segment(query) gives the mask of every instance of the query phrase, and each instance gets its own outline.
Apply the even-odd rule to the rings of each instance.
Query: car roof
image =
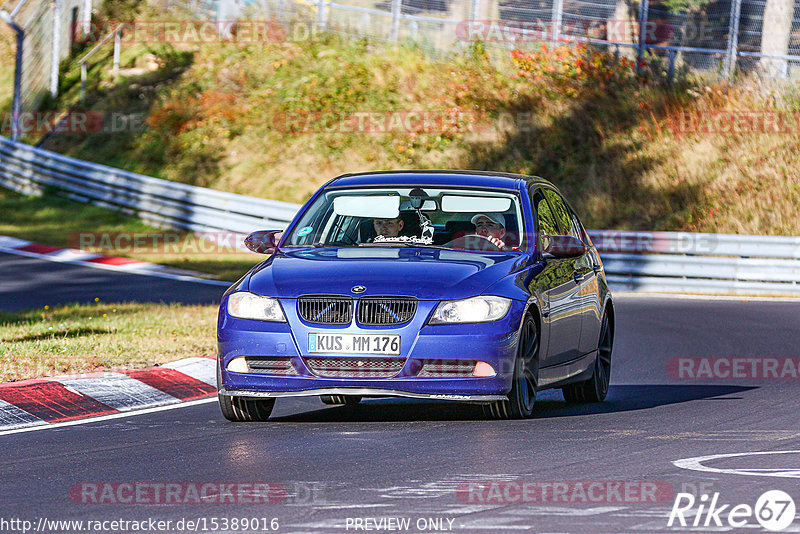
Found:
[[[528,186],[538,183],[553,186],[550,182],[540,177],[488,171],[448,170],[399,170],[397,171],[383,171],[345,174],[331,180],[325,187],[365,186],[370,185],[404,185],[485,187],[518,190],[521,182],[525,182]]]

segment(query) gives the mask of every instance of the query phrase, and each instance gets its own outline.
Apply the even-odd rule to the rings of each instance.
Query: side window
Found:
[[[572,215],[562,199],[554,190],[545,189],[544,194],[553,210],[553,215],[559,226],[563,235],[569,235],[581,240],[580,230],[576,227],[573,221]]]
[[[547,201],[543,195],[541,190],[537,189],[533,196],[533,205],[534,205],[538,221],[538,229],[540,234],[545,235],[558,235],[558,227],[553,216],[552,211]]]
[[[579,239],[585,243],[589,242],[588,236],[582,224],[576,214],[570,208],[570,214],[573,222],[573,226],[576,230],[577,234],[579,235]]]

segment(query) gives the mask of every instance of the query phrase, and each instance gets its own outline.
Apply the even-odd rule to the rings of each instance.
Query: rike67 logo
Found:
[[[735,528],[746,527],[753,518],[765,529],[771,531],[782,531],[791,525],[794,519],[796,510],[794,501],[791,496],[781,490],[771,490],[762,494],[757,500],[753,508],[748,504],[719,504],[719,493],[714,493],[711,499],[706,493],[697,499],[691,493],[677,493],[667,526],[698,527],[718,527],[729,526]]]

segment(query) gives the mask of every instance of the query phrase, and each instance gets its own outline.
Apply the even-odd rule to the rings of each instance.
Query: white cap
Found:
[[[489,219],[499,224],[505,229],[505,220],[502,214],[498,213],[482,213],[476,215],[471,218],[471,224],[476,225],[479,218],[484,217]]]

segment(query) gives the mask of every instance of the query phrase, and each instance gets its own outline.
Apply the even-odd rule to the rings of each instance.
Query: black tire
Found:
[[[275,398],[263,399],[223,395],[218,393],[220,408],[223,415],[227,420],[238,422],[251,422],[268,421],[275,403]]]
[[[221,371],[218,363],[217,366],[217,377],[218,399],[221,412],[226,419],[236,422],[249,422],[266,421],[270,416],[275,403],[275,398],[267,398],[263,399],[226,395],[218,392],[222,389]]]
[[[607,309],[601,324],[600,338],[598,344],[598,353],[591,378],[583,382],[568,385],[562,388],[564,399],[569,403],[591,403],[602,402],[606,397],[609,389],[611,370],[611,359],[613,347],[614,329],[613,322],[610,317]]]
[[[483,405],[484,414],[487,418],[496,419],[518,419],[531,418],[533,411],[538,383],[539,347],[539,335],[536,323],[531,315],[526,314],[520,333],[513,377],[512,388],[507,399],[493,402]]]
[[[347,395],[321,395],[320,399],[324,404],[329,405],[353,405],[357,404],[361,401],[362,397],[361,396]]]

